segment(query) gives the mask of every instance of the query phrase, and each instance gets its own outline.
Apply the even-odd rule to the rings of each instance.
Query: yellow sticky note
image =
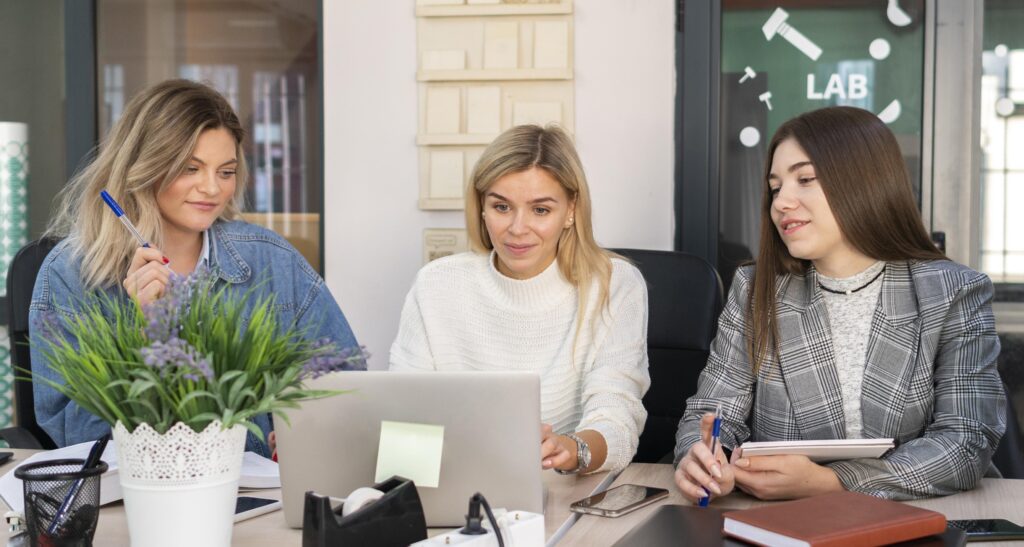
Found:
[[[375,479],[376,483],[383,481],[394,475],[398,475],[413,480],[417,487],[438,487],[441,467],[444,431],[444,426],[438,425],[382,421]]]

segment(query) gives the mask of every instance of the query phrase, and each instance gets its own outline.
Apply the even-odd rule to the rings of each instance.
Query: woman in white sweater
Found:
[[[399,332],[390,352],[391,370],[511,370],[539,372],[541,379],[541,466],[567,473],[623,469],[633,457],[647,414],[640,400],[650,385],[647,354],[647,296],[645,282],[636,267],[596,245],[592,232],[590,196],[582,166],[569,136],[560,127],[517,126],[500,135],[485,151],[475,166],[465,205],[469,237],[473,251],[436,260],[422,268],[405,301]]]

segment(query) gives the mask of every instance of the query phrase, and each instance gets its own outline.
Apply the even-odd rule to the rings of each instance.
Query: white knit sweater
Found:
[[[556,261],[542,273],[528,280],[509,279],[495,269],[494,254],[464,253],[435,260],[421,269],[405,301],[398,335],[390,351],[391,370],[514,370],[539,372],[541,379],[541,418],[559,433],[592,429],[602,434],[608,446],[608,456],[601,470],[623,469],[633,457],[647,415],[641,401],[650,384],[647,353],[647,290],[642,276],[634,266],[622,260],[614,259],[608,309],[598,317],[591,331],[598,290],[596,282],[590,291],[588,311],[576,347],[574,367],[571,356],[577,321],[577,289],[562,277]]]

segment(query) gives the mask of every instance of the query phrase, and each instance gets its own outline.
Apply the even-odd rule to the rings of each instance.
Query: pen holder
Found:
[[[101,475],[109,468],[103,461],[91,468],[83,470],[84,459],[63,459],[35,463],[22,466],[15,470],[15,477],[23,481],[26,528],[32,546],[46,547],[67,546],[91,546],[98,519]]]
[[[405,546],[426,539],[427,535],[424,513],[418,493],[413,481],[397,476],[393,477],[372,487],[384,493],[383,497],[346,516],[342,516],[343,505],[332,509],[330,497],[318,495],[312,491],[306,492],[303,523],[303,547],[346,547],[370,545],[377,547]]]

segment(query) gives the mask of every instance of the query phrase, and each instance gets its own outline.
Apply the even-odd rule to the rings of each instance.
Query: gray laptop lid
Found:
[[[302,403],[302,408],[288,411],[290,425],[280,418],[275,420],[284,514],[289,527],[301,527],[305,492],[311,490],[321,495],[344,497],[357,488],[374,484],[382,420],[445,426],[438,488],[417,486],[428,526],[462,526],[470,495],[480,491],[492,506],[543,513],[540,455],[540,420],[539,375],[526,372],[413,372],[370,371],[333,373],[309,383],[309,387],[320,389],[355,390],[351,393]]]

